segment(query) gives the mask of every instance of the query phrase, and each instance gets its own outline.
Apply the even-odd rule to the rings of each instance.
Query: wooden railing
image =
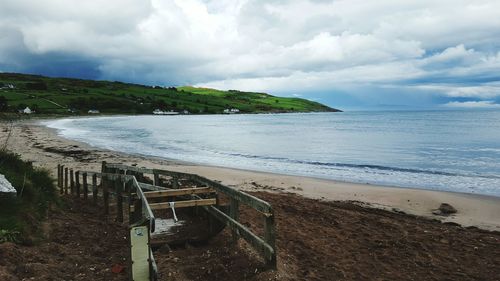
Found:
[[[125,196],[128,200],[129,228],[130,254],[131,260],[130,280],[139,281],[157,281],[158,272],[156,264],[150,244],[150,234],[155,231],[155,217],[152,211],[145,195],[136,178],[131,175],[123,175],[111,173],[101,173],[86,171],[76,171],[66,168],[62,165],[58,165],[58,185],[61,194],[70,194],[79,197],[83,194],[83,199],[88,200],[89,189],[88,180],[89,176],[92,182],[91,186],[92,190],[93,203],[96,204],[99,196],[99,187],[102,191],[101,196],[103,203],[104,214],[108,215],[110,205],[109,201],[110,195],[115,196],[117,201],[116,208],[117,221],[123,222],[123,199]],[[99,177],[100,185],[96,184]],[[132,204],[133,208],[129,208]],[[82,181],[80,184],[80,177]],[[83,192],[80,191],[82,187]]]
[[[103,161],[100,173],[88,171],[76,171],[66,168],[62,165],[58,165],[58,185],[61,194],[70,194],[88,200],[89,190],[92,195],[92,203],[97,204],[100,196],[103,203],[104,214],[109,215],[110,211],[110,196],[114,196],[116,200],[116,220],[123,223],[123,199],[127,200],[130,236],[131,270],[130,280],[157,280],[157,269],[150,243],[150,234],[155,231],[155,219],[152,209],[157,208],[169,208],[168,203],[160,203],[150,204],[146,198],[170,196],[181,194],[193,198],[189,202],[183,201],[176,202],[176,207],[187,206],[197,206],[204,209],[210,216],[230,228],[234,242],[243,237],[265,260],[267,265],[272,268],[276,268],[276,257],[274,212],[270,204],[254,196],[198,175],[157,169],[142,168],[120,164],[109,164]],[[239,222],[239,212],[240,204],[246,205],[261,213],[263,220],[263,237],[258,236],[248,228]],[[229,198],[229,212],[224,211],[219,204],[218,195],[223,194]],[[181,179],[196,183],[203,187],[179,189],[179,183]],[[171,189],[160,185],[160,176],[166,176],[171,178]],[[199,193],[207,193],[214,191],[218,194],[216,199],[207,199],[199,197]],[[144,174],[150,174],[153,180],[153,184],[142,182],[145,178]]]
[[[227,214],[215,206],[204,206],[202,207],[212,216],[230,228],[235,241],[240,237],[247,241],[250,245],[264,257],[269,267],[276,268],[276,248],[275,243],[276,235],[273,209],[269,203],[254,196],[195,174],[186,173],[157,169],[142,168],[120,164],[105,164],[105,171],[109,173],[131,174],[138,175],[140,179],[145,174],[151,174],[153,178],[153,185],[139,183],[142,188],[152,190],[161,190],[166,188],[159,186],[159,176],[164,175],[172,178],[172,187],[179,188],[178,180],[183,179],[192,181],[204,186],[209,187],[229,197],[230,201],[230,207],[229,214]],[[240,203],[249,206],[262,214],[264,227],[264,237],[259,237],[246,227],[239,222],[239,207]],[[200,197],[193,195],[194,199]]]

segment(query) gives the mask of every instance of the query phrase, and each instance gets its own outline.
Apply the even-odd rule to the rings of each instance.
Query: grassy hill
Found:
[[[103,113],[117,114],[118,113],[149,114],[155,109],[181,111],[185,110],[195,114],[213,114],[222,113],[225,108],[238,108],[241,113],[292,112],[311,112],[340,111],[306,99],[277,97],[263,93],[243,92],[234,90],[222,91],[213,89],[189,87],[169,87],[149,86],[118,82],[86,80],[62,78],[51,78],[42,76],[11,73],[0,73],[0,111],[15,112],[28,106],[38,113],[49,114],[86,114],[88,110],[95,109]]]

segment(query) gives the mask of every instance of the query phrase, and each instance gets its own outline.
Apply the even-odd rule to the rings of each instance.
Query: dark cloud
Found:
[[[297,94],[331,104],[402,106],[412,105],[429,106],[459,102],[485,101],[482,103],[468,103],[467,106],[486,106],[500,97],[500,5],[497,1],[433,1],[421,0],[397,2],[388,0],[369,2],[359,0],[343,1],[294,1],[228,0],[208,1],[194,0],[176,1],[92,0],[76,2],[60,0],[3,0],[0,12],[0,71],[17,71],[55,76],[119,80],[139,83],[169,85],[191,84],[229,89],[263,91],[290,96]],[[463,101],[459,98],[476,99]]]

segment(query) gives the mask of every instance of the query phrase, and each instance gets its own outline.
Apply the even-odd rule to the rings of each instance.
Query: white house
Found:
[[[98,114],[101,112],[98,110],[92,109],[88,111],[88,114]]]
[[[27,114],[31,114],[34,112],[28,107],[26,107],[23,111],[22,109],[22,113]]]
[[[163,111],[159,109],[155,109],[153,112],[154,115],[177,115],[180,113],[172,110],[168,111]]]
[[[239,109],[232,108],[230,109],[224,109],[223,113],[226,114],[233,114],[241,112],[239,110]]]

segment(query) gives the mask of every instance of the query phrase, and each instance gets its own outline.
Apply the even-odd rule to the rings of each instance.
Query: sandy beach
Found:
[[[163,247],[155,252],[160,280],[319,280],[498,280],[500,258],[500,198],[477,195],[348,183],[320,179],[197,165],[105,150],[59,137],[55,131],[40,125],[38,120],[10,123],[0,123],[0,144],[7,142],[7,148],[39,167],[48,169],[55,175],[57,163],[74,169],[99,171],[102,161],[196,173],[248,192],[270,203],[275,211],[276,223],[277,270],[269,270],[241,239],[237,244],[228,243],[231,239],[230,229],[226,229],[203,245],[186,244],[172,249]],[[125,237],[126,226],[114,221],[114,216],[101,217],[102,209],[70,196],[64,196],[64,209],[52,211],[46,223],[47,241],[38,246],[24,246],[5,243],[0,246],[0,280],[46,279],[50,278],[82,280],[127,280],[126,274],[111,274],[110,269],[112,264],[125,264],[128,254],[115,238],[121,236]],[[258,231],[262,221],[255,211],[243,206],[240,210],[240,223]],[[451,204],[459,212],[449,216],[439,216],[432,213],[442,203]],[[75,268],[75,264],[92,264]]]
[[[309,198],[330,201],[353,201],[362,205],[410,214],[438,220],[445,222],[451,222],[466,226],[474,226],[488,230],[500,230],[500,198],[491,196],[402,188],[351,183],[305,177],[293,176],[209,166],[205,166],[144,156],[116,152],[93,147],[87,144],[66,139],[59,137],[55,131],[42,125],[36,120],[8,123],[0,123],[0,143],[4,144],[7,140],[7,148],[21,155],[23,159],[33,162],[36,166],[48,169],[55,174],[57,164],[63,164],[67,167],[92,171],[99,171],[101,162],[134,164],[138,166],[167,169],[171,170],[198,174],[236,188],[249,191],[263,191],[293,193]],[[441,203],[449,203],[459,211],[451,216],[434,215],[432,211],[438,208]],[[11,129],[12,133],[6,133]]]

